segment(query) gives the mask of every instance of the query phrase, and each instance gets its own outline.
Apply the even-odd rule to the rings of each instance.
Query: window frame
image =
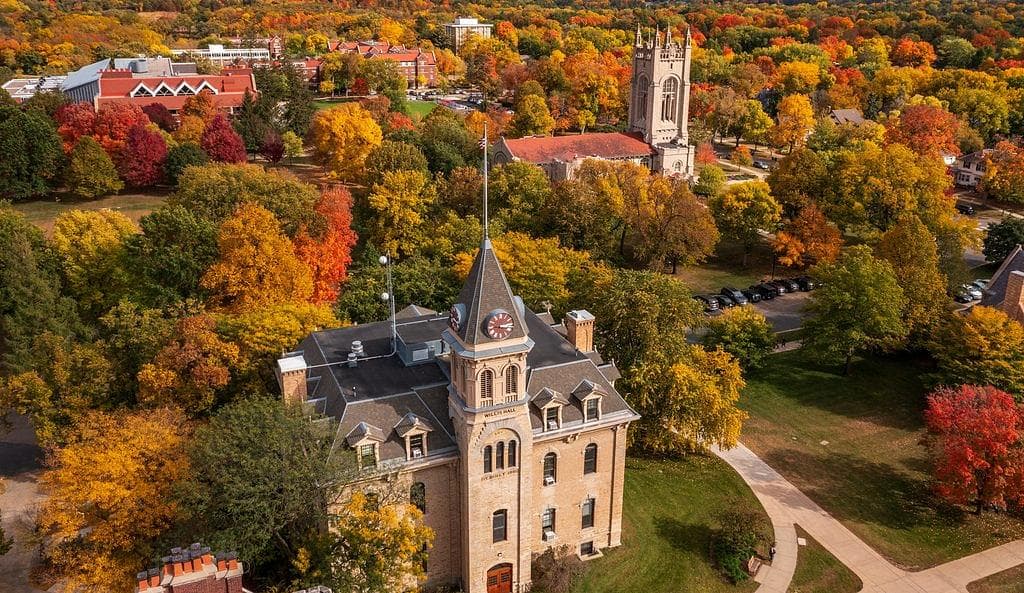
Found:
[[[556,533],[556,509],[553,507],[546,507],[541,514],[541,529],[542,533],[549,531]]]
[[[495,447],[495,470],[504,470],[505,466],[505,444],[503,441],[499,441]]]
[[[584,403],[584,422],[591,422],[600,420],[601,414],[600,399],[596,397],[588,398]],[[591,411],[593,411],[593,417],[591,417]],[[590,410],[592,406],[594,410]],[[680,164],[678,161],[676,164]]]
[[[596,504],[596,500],[592,497],[588,497],[581,506],[581,529],[591,529],[595,526]]]
[[[512,468],[517,466],[517,441],[513,439],[508,442],[507,450],[507,454],[508,458],[507,467]]]
[[[411,459],[421,458],[426,456],[426,435],[423,433],[409,435],[409,454]],[[419,450],[419,454],[417,456],[417,449]],[[417,440],[419,444],[416,444]]]
[[[598,445],[595,443],[589,443],[584,449],[583,470],[583,474],[586,475],[597,473],[598,457]]]
[[[486,445],[483,449],[482,453],[483,455],[483,473],[491,473],[493,470],[493,449],[491,445]]]
[[[501,509],[492,513],[492,543],[498,543],[507,541],[508,514],[507,509]],[[500,539],[499,536],[499,528],[500,530]],[[500,520],[500,527],[499,524],[499,518]]]
[[[545,485],[552,485],[557,483],[557,454],[553,452],[548,452],[543,458],[542,477]],[[550,484],[548,482],[548,477],[552,478]]]
[[[359,464],[361,468],[368,467],[376,467],[377,463],[377,458],[376,443],[364,443],[364,444],[359,445],[358,457],[359,455]]]
[[[559,406],[552,406],[545,408],[544,423],[545,431],[556,430],[560,428],[560,413]],[[554,426],[551,426],[553,422]]]

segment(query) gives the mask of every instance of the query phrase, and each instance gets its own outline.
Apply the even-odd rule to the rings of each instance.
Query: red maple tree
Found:
[[[61,106],[54,115],[58,128],[58,133],[62,139],[65,152],[70,153],[80,137],[92,134],[95,124],[97,114],[90,103],[81,102]]]
[[[340,186],[335,186],[324,190],[319,200],[315,210],[327,220],[326,230],[320,238],[313,238],[304,229],[295,239],[296,254],[313,271],[314,291],[310,300],[315,303],[332,302],[337,298],[340,284],[346,280],[348,267],[351,262],[351,252],[358,238],[351,226],[352,220],[352,197],[348,190]]]
[[[207,153],[211,160],[230,163],[244,163],[247,159],[247,153],[242,139],[222,114],[216,114],[207,125],[201,138],[201,148]]]
[[[956,140],[959,123],[955,115],[940,107],[922,104],[905,108],[898,118],[894,118],[887,128],[886,135],[888,142],[904,144],[920,155],[938,155],[945,153],[956,155],[960,153]]]
[[[137,123],[129,130],[125,143],[125,150],[118,164],[120,175],[127,183],[135,187],[146,187],[151,186],[162,181],[164,176],[164,165],[167,155],[167,149],[165,140],[160,134],[142,123]]]
[[[940,388],[929,396],[925,417],[930,433],[930,444],[934,454],[938,494],[949,501],[958,504],[974,503],[977,514],[987,505],[1004,509],[1008,503],[1020,505],[1024,492],[1024,445],[1021,432],[1024,427],[1024,416],[1011,395],[991,386],[964,385],[954,388]]]
[[[264,135],[259,148],[259,154],[270,162],[276,164],[284,157],[284,145],[281,137],[275,130],[270,130]]]
[[[177,128],[177,123],[173,115],[167,107],[160,103],[152,103],[142,107],[143,112],[149,117],[150,121],[154,123],[162,129],[169,132],[173,131]]]
[[[138,105],[123,103],[113,103],[105,105],[97,112],[93,132],[93,136],[103,147],[115,162],[119,162],[123,153],[129,130],[136,124],[149,124],[149,119]]]

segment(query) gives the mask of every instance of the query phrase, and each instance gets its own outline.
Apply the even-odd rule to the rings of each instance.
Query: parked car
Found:
[[[962,287],[958,287],[958,288],[952,291],[951,295],[956,302],[964,304],[972,302],[974,300],[972,296],[969,291]]]
[[[703,295],[694,295],[692,298],[701,304],[705,313],[712,313],[720,310],[719,302],[717,298]]]
[[[753,164],[755,168],[761,169],[766,171],[771,170],[771,163],[761,160],[756,160]]]
[[[760,292],[762,300],[771,300],[778,296],[778,289],[771,285],[765,282],[749,286],[749,290]]]
[[[990,279],[975,279],[971,284],[976,287],[983,292],[987,289]]]
[[[971,284],[964,284],[959,287],[965,290],[972,296],[972,300],[980,300],[983,295],[982,290],[975,286]]]
[[[747,297],[739,290],[733,287],[723,287],[719,294],[729,297],[738,305],[744,305],[748,303]]]
[[[785,283],[780,280],[773,280],[766,283],[775,288],[779,296],[783,295],[787,293],[791,292],[787,283]]]
[[[955,207],[957,211],[961,214],[965,215],[970,216],[975,214],[975,210],[973,206],[969,204],[960,203],[958,202]]]
[[[795,280],[784,278],[778,280],[785,284],[789,292],[797,292],[801,290],[800,286]]]
[[[818,284],[816,280],[809,276],[801,276],[793,279],[798,285],[801,291],[805,292],[814,290],[818,288]]]
[[[736,307],[736,303],[730,298],[724,295],[718,294],[720,295],[710,295],[710,297],[718,300],[721,309]]]
[[[760,291],[756,290],[751,290],[747,289],[741,291],[750,303],[755,303],[759,302],[763,300],[763,298]]]

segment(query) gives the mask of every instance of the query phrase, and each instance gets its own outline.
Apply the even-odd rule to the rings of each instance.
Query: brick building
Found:
[[[1006,258],[992,277],[983,293],[980,304],[1002,310],[1006,315],[1024,325],[1024,248],[1018,244]]]
[[[356,451],[362,477],[353,485],[363,490],[402,494],[424,511],[424,521],[436,534],[427,564],[428,586],[455,585],[467,593],[508,593],[529,590],[532,559],[549,547],[566,545],[583,559],[599,556],[600,550],[620,545],[627,428],[638,417],[613,386],[619,372],[593,348],[594,316],[583,310],[569,312],[559,324],[548,314],[529,311],[510,288],[488,239],[484,239],[461,293],[446,315],[411,305],[389,320],[312,333],[278,362],[277,372],[285,400],[305,403],[314,412],[338,419],[346,445]]]
[[[365,59],[385,59],[397,62],[399,70],[405,77],[409,88],[432,87],[436,86],[438,78],[436,58],[434,52],[416,48],[408,48],[403,45],[393,45],[383,41],[337,42],[332,49],[336,51],[348,53],[357,53]]]
[[[696,148],[690,145],[688,131],[692,42],[688,29],[683,44],[673,42],[670,31],[663,36],[656,32],[653,38],[644,40],[638,27],[635,39],[627,132],[589,133],[559,137],[534,137],[512,140],[500,139],[494,149],[494,164],[516,161],[530,162],[543,168],[552,180],[570,179],[585,159],[628,160],[644,164],[656,173],[693,177]]]
[[[234,553],[211,554],[210,548],[195,543],[187,548],[172,548],[171,554],[162,558],[160,567],[137,573],[137,593],[243,593],[242,580],[244,568]]]

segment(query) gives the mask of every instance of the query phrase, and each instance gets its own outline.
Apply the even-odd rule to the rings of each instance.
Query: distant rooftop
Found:
[[[17,78],[9,80],[1,86],[13,99],[20,102],[29,98],[40,92],[53,91],[59,91],[66,78],[65,76],[41,76],[43,77],[23,78]]]
[[[451,25],[456,26],[484,26],[489,27],[493,25],[488,24],[480,23],[477,18],[469,17],[457,17]]]
[[[145,74],[149,76],[172,76],[183,72],[178,71],[187,65],[173,63],[169,57],[137,57],[135,58],[126,58],[104,59],[85,66],[76,71],[69,73],[62,86],[63,90],[73,89],[97,81],[102,71],[113,69],[122,70],[130,70],[135,73]]]

